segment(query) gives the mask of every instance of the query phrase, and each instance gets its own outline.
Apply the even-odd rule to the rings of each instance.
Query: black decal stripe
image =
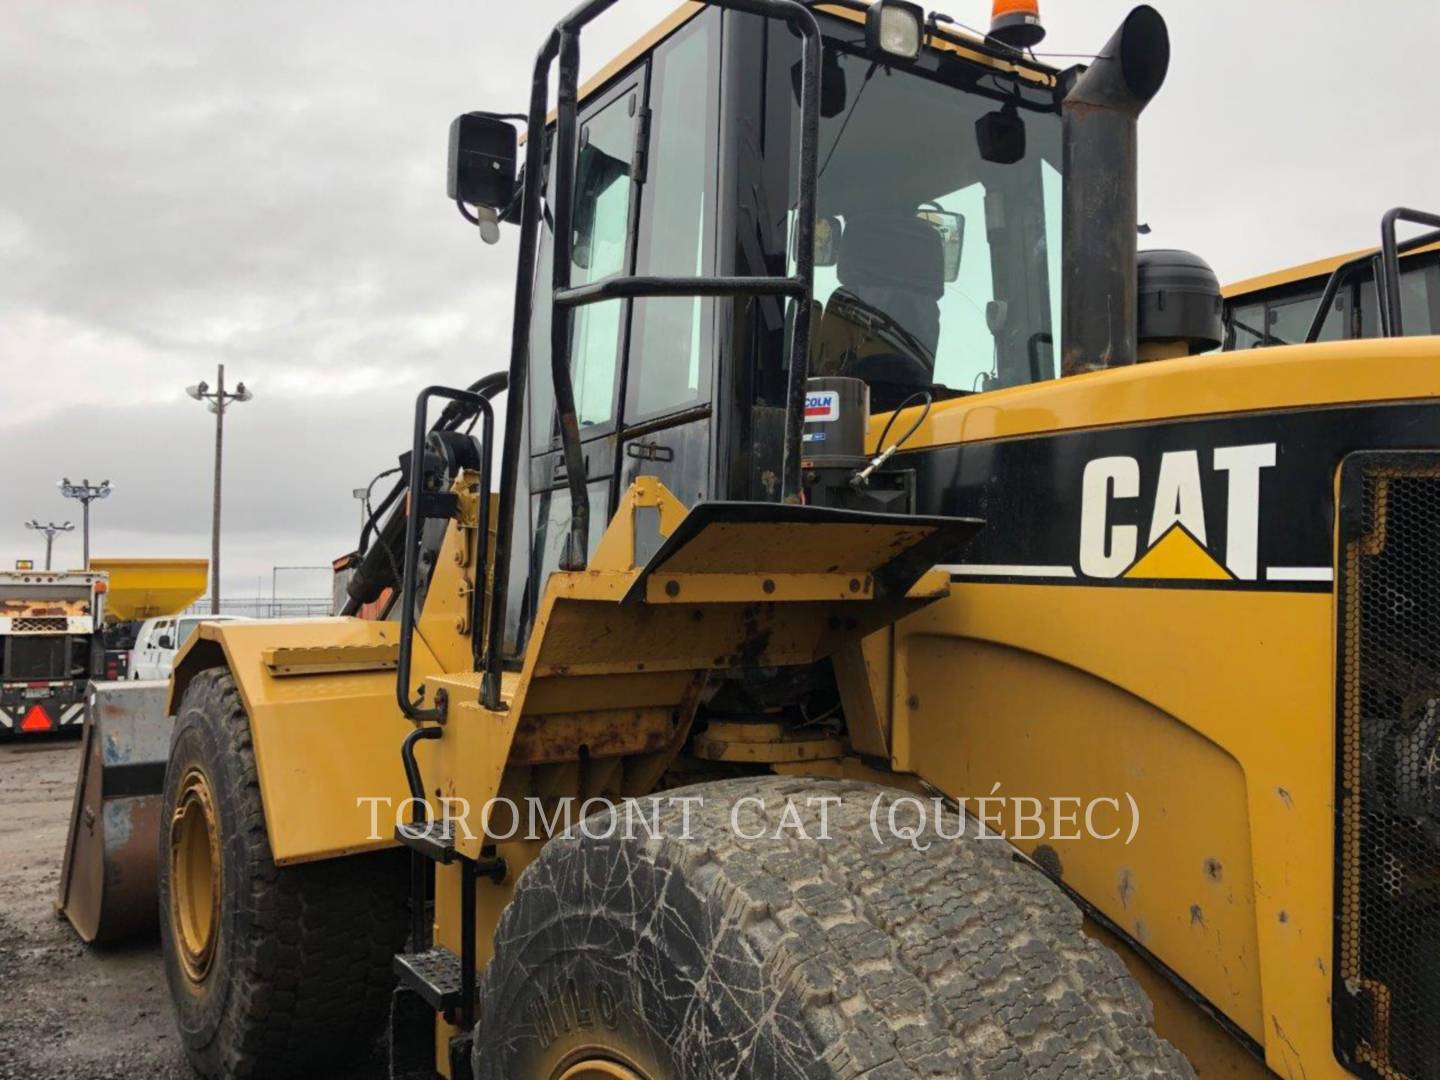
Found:
[[[960,573],[958,579],[976,583],[1032,583],[1155,588],[1226,588],[1256,591],[1332,593],[1333,581],[1314,576],[1333,567],[1334,478],[1342,458],[1355,451],[1381,449],[1431,449],[1440,447],[1440,404],[1405,402],[1250,413],[1064,432],[905,451],[899,459],[916,470],[918,512],[980,517],[987,523],[966,551],[965,564],[987,567],[1072,567],[1076,577]],[[1107,526],[1130,526],[1138,531],[1137,559],[1148,549],[1162,456],[1179,451],[1195,451],[1198,457],[1204,521],[1204,548],[1216,562],[1234,572],[1228,546],[1230,472],[1215,467],[1215,449],[1275,443],[1275,465],[1261,469],[1255,578],[1230,582],[1183,579],[1138,579],[1087,577],[1079,569],[1083,479],[1087,463],[1105,457],[1132,457],[1139,467],[1139,495],[1107,500]]]

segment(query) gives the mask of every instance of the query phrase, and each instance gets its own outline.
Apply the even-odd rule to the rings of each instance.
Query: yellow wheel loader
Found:
[[[392,1075],[559,1080],[685,1077],[1158,1076],[1423,1077],[1440,1073],[1440,835],[1432,763],[1439,749],[1440,346],[1401,336],[1402,306],[1384,289],[1388,337],[1224,354],[1219,285],[1194,255],[1136,252],[1136,123],[1169,67],[1164,21],[1138,7],[1087,67],[1057,72],[1026,52],[1044,34],[1033,5],[1005,0],[985,37],[902,0],[730,0],[686,5],[583,88],[577,82],[582,28],[612,0],[587,0],[543,40],[520,141],[514,116],[470,112],[452,126],[449,196],[483,237],[519,228],[512,353],[505,376],[420,395],[404,477],[367,525],[350,591],[352,611],[393,589],[389,618],[205,626],[178,661],[169,694],[175,721],[159,843],[162,942],[181,1038],[203,1077],[346,1075],[383,1030]],[[1399,257],[1389,220],[1384,264]]]

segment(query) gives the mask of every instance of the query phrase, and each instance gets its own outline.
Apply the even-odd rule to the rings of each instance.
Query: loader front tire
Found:
[[[654,830],[649,815],[601,814],[549,844],[523,874],[496,931],[494,957],[485,972],[472,1058],[477,1080],[776,1078],[1040,1077],[1194,1077],[1186,1060],[1153,1031],[1151,1005],[1115,954],[1082,933],[1080,912],[1053,884],[1001,840],[941,839],[930,826],[911,843],[871,830],[871,809],[879,803],[881,824],[902,792],[861,783],[747,777],[680,789],[660,797],[695,801],[663,805]]]
[[[388,1009],[393,954],[401,948],[407,926],[405,862],[399,852],[387,851],[277,868],[271,856],[248,720],[231,674],[219,667],[194,676],[179,706],[166,775],[159,858],[160,927],[165,970],[184,1047],[193,1069],[204,1078],[352,1076],[355,1059],[376,1046]]]

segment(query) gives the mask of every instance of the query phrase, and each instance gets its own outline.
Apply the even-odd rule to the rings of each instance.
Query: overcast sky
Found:
[[[214,418],[182,391],[223,364],[256,395],[227,416],[223,582],[229,596],[269,593],[272,566],[321,565],[354,545],[359,510],[351,494],[405,448],[414,393],[428,381],[462,385],[506,363],[514,230],[498,247],[484,247],[443,196],[448,121],[466,109],[522,110],[535,46],[572,0],[513,3],[98,3],[4,0],[0,56],[0,567],[44,551],[24,520],[80,518],[54,487],[61,475],[112,480],[116,494],[94,508],[93,555],[204,556],[208,554]],[[1155,245],[1195,249],[1227,280],[1375,242],[1381,211],[1397,203],[1440,209],[1434,118],[1440,90],[1432,63],[1440,12],[1433,0],[1392,0],[1363,8],[1347,0],[1174,0],[1157,4],[1170,22],[1174,53],[1168,84],[1141,123],[1141,206]],[[1130,5],[1120,0],[1041,0],[1050,35],[1042,50],[1096,50]],[[585,39],[590,70],[672,8],[671,0],[624,0]],[[984,0],[949,0],[946,13],[973,25],[988,18]],[[57,541],[57,565],[79,564],[79,531]],[[281,579],[281,593],[323,592],[323,577]]]

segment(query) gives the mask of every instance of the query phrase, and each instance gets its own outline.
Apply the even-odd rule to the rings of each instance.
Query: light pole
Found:
[[[212,522],[211,591],[211,614],[220,614],[220,551],[223,427],[225,411],[229,402],[247,402],[254,396],[240,381],[234,392],[226,392],[224,380],[224,364],[219,364],[217,374],[217,383],[213,391],[205,381],[186,388],[187,394],[195,400],[208,402],[208,408],[216,417]]]
[[[25,523],[25,528],[44,532],[46,544],[45,571],[52,570],[52,553],[54,537],[57,533],[72,531],[74,527],[70,521],[58,524],[53,522],[42,524],[35,519]],[[87,556],[87,569],[88,567],[88,554]]]
[[[366,501],[369,492],[369,488],[354,488],[351,495],[360,502],[360,525],[363,533],[368,518]]]
[[[76,499],[82,503],[83,511],[83,569],[88,571],[90,559],[90,505],[94,500],[107,498],[113,490],[109,480],[104,480],[98,485],[91,485],[87,478],[75,485],[66,477],[56,484],[64,497]]]

